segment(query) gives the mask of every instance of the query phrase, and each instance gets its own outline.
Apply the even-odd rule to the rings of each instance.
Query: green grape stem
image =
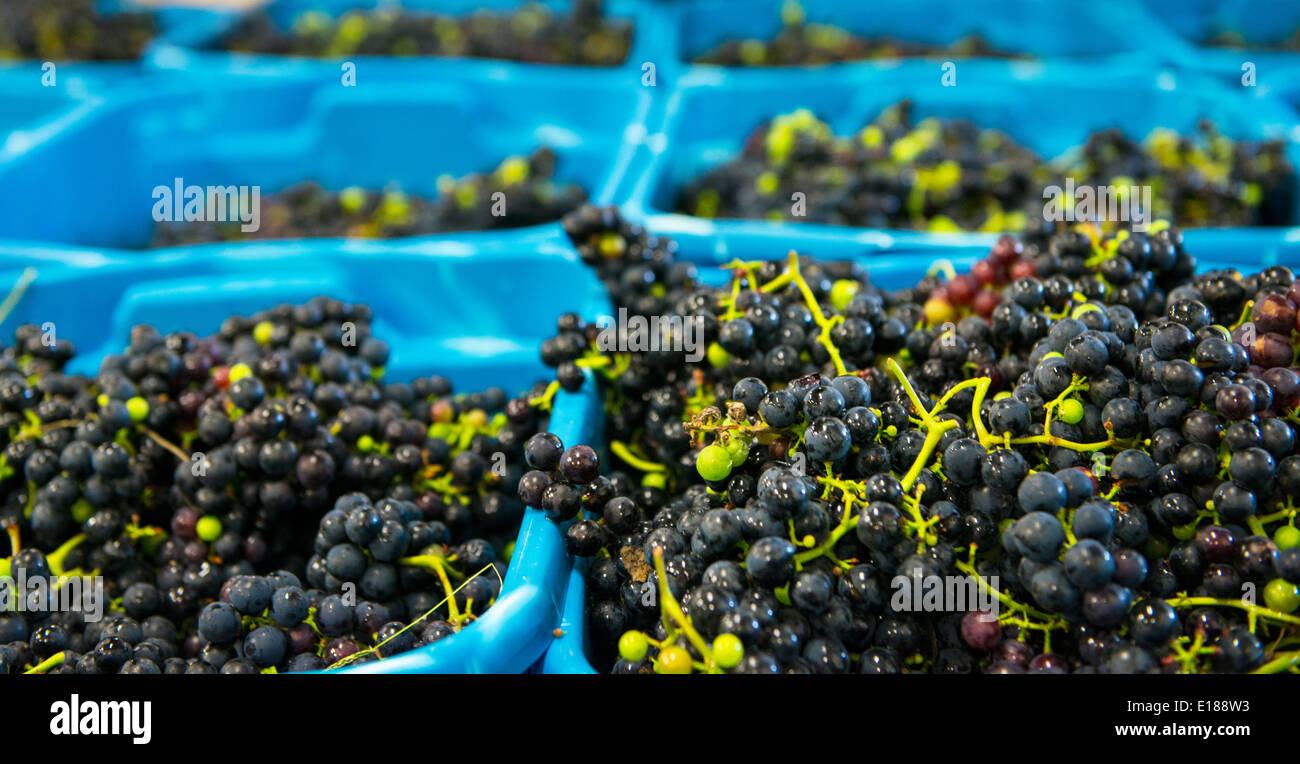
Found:
[[[1253,633],[1258,618],[1296,626],[1300,626],[1300,617],[1294,616],[1240,600],[1209,597],[1180,596],[1165,600],[1174,608],[1206,606],[1231,607],[1245,611],[1248,615],[1250,629]]]
[[[668,584],[662,549],[656,547],[653,551],[654,564],[658,580],[661,609],[666,630],[671,631],[674,622],[695,648],[710,671],[718,671],[712,652],[708,644],[693,626],[690,620],[674,597]]]

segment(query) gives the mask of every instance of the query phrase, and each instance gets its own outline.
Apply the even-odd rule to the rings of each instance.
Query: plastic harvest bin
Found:
[[[643,121],[650,99],[645,90],[588,80],[575,71],[555,72],[541,81],[510,69],[496,78],[442,76],[420,81],[361,81],[357,87],[343,87],[337,78],[324,82],[303,75],[268,78],[229,76],[209,78],[154,77],[57,122],[35,139],[0,151],[0,240],[45,240],[77,245],[135,248],[148,246],[153,230],[153,189],[183,177],[185,185],[259,186],[263,195],[312,179],[335,191],[354,184],[377,189],[395,181],[408,193],[434,196],[438,175],[490,171],[504,158],[546,145],[558,152],[556,183],[577,182],[594,202],[610,203],[634,152],[624,135]]]
[[[638,152],[637,167],[628,181],[626,205],[630,215],[646,220],[664,234],[720,237],[723,243],[749,229],[746,221],[706,219],[672,213],[679,190],[692,180],[735,157],[752,130],[775,115],[806,107],[828,122],[837,136],[854,133],[887,107],[906,98],[912,99],[916,120],[931,116],[970,119],[980,127],[999,129],[1046,158],[1057,158],[1083,143],[1095,130],[1116,127],[1141,140],[1159,126],[1190,133],[1203,116],[1213,120],[1224,134],[1239,139],[1283,138],[1292,164],[1300,168],[1300,136],[1295,113],[1282,102],[1249,89],[1226,87],[1208,77],[1150,67],[1082,66],[1059,62],[989,66],[982,62],[959,64],[956,87],[943,87],[937,69],[929,62],[908,61],[893,67],[828,68],[816,74],[818,87],[809,87],[807,73],[789,70],[758,72],[744,78],[732,69],[694,67],[686,74],[651,124],[651,138]],[[1300,195],[1293,190],[1288,208],[1300,223]],[[784,225],[791,230],[837,228],[790,221]],[[862,233],[858,235],[908,238],[916,234],[898,232]]]
[[[950,261],[960,272],[986,254],[995,237],[984,235],[963,235],[880,245],[866,242],[858,233],[846,228],[839,240],[820,232],[810,236],[769,225],[766,241],[756,235],[733,242],[731,254],[741,259],[771,259],[791,250],[816,257],[857,259],[865,265],[873,283],[884,288],[898,288],[914,284],[940,258]],[[1277,263],[1300,269],[1300,228],[1280,229],[1198,229],[1184,232],[1187,251],[1197,254],[1200,271],[1228,268],[1253,271]],[[570,674],[596,673],[586,656],[585,559],[577,558],[568,576],[564,606],[558,635],[538,666],[543,673]],[[713,260],[712,246],[700,237],[682,240],[682,255],[698,263]],[[716,285],[727,277],[724,271],[701,268],[701,277]],[[600,395],[590,385],[583,390],[594,410],[600,411]]]
[[[390,343],[392,351],[385,378],[398,381],[435,373],[449,376],[458,392],[498,385],[514,393],[549,375],[538,356],[539,342],[553,330],[555,317],[570,309],[594,316],[610,312],[602,287],[572,251],[557,225],[507,235],[448,237],[377,250],[368,243],[318,242],[177,248],[151,254],[83,251],[65,248],[0,246],[0,282],[8,289],[26,268],[36,269],[36,278],[0,328],[0,336],[10,336],[18,324],[53,322],[58,336],[72,340],[80,350],[69,371],[93,374],[104,355],[124,349],[131,325],[148,321],[163,331],[183,329],[209,333],[229,314],[327,295],[370,305],[374,312],[373,332]],[[478,621],[435,645],[348,670],[399,673],[524,671],[543,654],[558,621],[569,564],[558,529],[537,510],[526,510],[498,601]],[[602,420],[585,396],[558,395],[550,427],[568,442],[594,441]]]

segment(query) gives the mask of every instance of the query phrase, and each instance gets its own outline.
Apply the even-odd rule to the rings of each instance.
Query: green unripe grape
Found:
[[[146,400],[142,397],[136,396],[127,400],[126,407],[129,415],[132,422],[142,422],[147,418],[149,411],[149,406]]]
[[[750,449],[749,445],[744,439],[733,437],[723,444],[724,449],[729,453],[731,468],[737,468],[744,464],[748,457]]]
[[[711,366],[715,368],[721,368],[726,366],[730,359],[730,354],[717,343],[714,342],[709,345],[707,352],[707,359]]]
[[[831,290],[831,304],[837,310],[843,311],[856,295],[858,291],[858,282],[843,279],[835,281]]]
[[[1275,533],[1274,540],[1279,550],[1284,550],[1300,546],[1300,530],[1293,526],[1287,525],[1279,528]]]
[[[629,662],[636,663],[642,661],[646,657],[648,649],[648,642],[645,635],[639,631],[632,630],[624,633],[618,643],[619,656]]]
[[[254,340],[260,345],[266,346],[270,344],[274,325],[269,321],[262,321],[254,326],[253,333]]]
[[[73,519],[79,524],[86,522],[95,512],[95,509],[86,499],[82,498],[76,501],[72,506],[70,510]]]
[[[1173,535],[1177,540],[1184,541],[1193,538],[1196,532],[1196,527],[1195,522],[1183,526],[1179,526],[1172,528]]]
[[[339,198],[340,206],[345,212],[354,213],[360,210],[366,202],[366,192],[359,187],[349,187],[340,192]]]
[[[730,474],[732,467],[732,458],[726,449],[716,444],[704,447],[697,456],[696,464],[699,475],[707,481],[716,482],[724,479]]]
[[[626,250],[626,241],[620,234],[613,232],[603,233],[598,241],[598,250],[602,257],[609,259],[613,259],[622,257]]]
[[[1264,590],[1264,599],[1268,608],[1285,613],[1295,612],[1300,606],[1300,587],[1280,578],[1276,578],[1268,582]]]
[[[1069,424],[1076,424],[1082,420],[1084,412],[1083,404],[1075,398],[1070,398],[1061,402],[1057,410],[1061,420]]]
[[[367,453],[371,451],[375,448],[375,443],[372,437],[367,434],[363,434],[357,439],[356,443],[357,449],[363,453]]]
[[[677,646],[666,646],[660,652],[654,669],[660,674],[689,674],[692,670],[692,659],[689,652],[685,649]]]
[[[196,533],[200,540],[207,542],[215,541],[222,534],[222,526],[220,521],[217,517],[210,515],[205,515],[199,519],[196,525]]]
[[[739,638],[733,634],[725,633],[719,635],[713,642],[711,648],[714,660],[719,667],[729,669],[739,664],[745,654],[743,644]]]
[[[508,186],[520,184],[527,179],[529,174],[529,165],[526,158],[515,156],[506,159],[498,168],[500,178],[503,184]]]

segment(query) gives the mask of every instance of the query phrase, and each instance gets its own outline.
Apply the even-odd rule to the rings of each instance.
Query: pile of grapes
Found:
[[[581,388],[583,369],[595,371],[605,390],[609,466],[593,449],[541,432],[527,441],[520,498],[564,525],[569,552],[590,559],[586,579],[590,658],[613,672],[1111,673],[1282,672],[1300,667],[1300,531],[1295,526],[1300,486],[1300,377],[1295,366],[1299,285],[1286,267],[1195,274],[1195,261],[1175,227],[1106,235],[1085,228],[1000,240],[968,275],[928,275],[913,287],[891,292],[873,287],[863,267],[790,255],[788,260],[730,263],[730,284],[709,288],[674,257],[674,246],[605,210],[587,207],[565,219],[566,230],[630,316],[670,315],[702,327],[705,361],[690,363],[691,349],[665,335],[658,351],[602,351],[597,328],[569,314],[542,350],[558,377],[548,390]]]
[[[706,217],[794,220],[841,225],[957,231],[1020,232],[1038,226],[1044,212],[1045,188],[1073,186],[1150,187],[1150,210],[1141,209],[1148,219],[1174,218],[1187,227],[1281,225],[1291,222],[1296,180],[1282,140],[1234,141],[1219,133],[1211,123],[1203,120],[1193,136],[1160,128],[1140,144],[1114,129],[1093,133],[1081,147],[1056,161],[1047,161],[999,131],[980,128],[969,121],[931,118],[915,122],[909,100],[893,105],[852,136],[834,136],[829,126],[806,109],[780,115],[756,128],[747,138],[739,156],[692,181],[682,189],[675,204],[679,212]]]
[[[438,196],[432,200],[406,193],[395,187],[376,191],[353,186],[334,193],[313,182],[303,182],[264,199],[258,230],[246,232],[240,219],[229,222],[186,221],[157,223],[152,246],[159,247],[211,242],[310,237],[387,238],[457,231],[513,228],[557,220],[586,201],[586,193],[576,184],[557,185],[553,181],[557,159],[553,151],[543,146],[527,157],[508,157],[493,172],[472,174],[459,179],[446,175],[438,179]]]
[[[290,30],[282,30],[266,11],[251,13],[218,43],[221,48],[232,51],[315,57],[341,57],[354,55],[471,57],[586,66],[617,66],[625,60],[631,45],[632,24],[611,19],[604,14],[603,0],[574,0],[571,13],[559,16],[540,3],[528,3],[510,13],[482,10],[463,16],[390,8],[350,11],[334,19],[321,12],[307,12],[296,17]]]
[[[143,49],[156,33],[154,17],[147,13],[122,13],[100,14],[95,0],[6,0],[0,7],[0,61],[7,59],[31,59],[55,61],[80,60],[110,61],[133,60],[139,58]]]
[[[322,298],[229,319],[209,338],[136,326],[124,353],[107,357],[93,378],[63,372],[75,349],[36,326],[22,326],[0,356],[0,574],[8,584],[0,614],[0,673],[238,673],[313,670],[381,659],[452,635],[482,615],[497,596],[523,508],[513,492],[523,471],[522,446],[543,421],[525,398],[509,399],[499,388],[457,395],[444,377],[422,377],[406,383],[382,381],[390,348],[371,333],[368,307]],[[95,577],[102,579],[102,598],[93,598]]]
[[[805,65],[815,65],[864,60],[930,56],[942,56],[948,58],[1021,58],[1025,56],[997,49],[974,33],[947,45],[928,44],[885,37],[862,37],[840,27],[828,24],[808,23],[802,7],[796,2],[786,2],[781,10],[782,28],[769,42],[756,39],[728,39],[713,49],[693,59],[695,63],[751,67]]]

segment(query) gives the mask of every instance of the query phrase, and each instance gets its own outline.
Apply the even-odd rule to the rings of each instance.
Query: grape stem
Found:
[[[826,349],[836,369],[838,375],[844,375],[848,373],[847,369],[837,348],[830,338],[830,333],[833,327],[844,320],[840,315],[830,319],[826,318],[819,304],[799,269],[798,254],[792,249],[789,254],[789,262],[787,272],[803,296],[804,300],[820,329],[818,339]]]
[[[1019,613],[1047,622],[1050,628],[1059,628],[1065,624],[1061,620],[1027,605],[1018,602],[1008,595],[990,585],[971,563],[958,560],[953,564],[962,572],[975,579],[981,588],[994,594],[1002,604]],[[976,546],[972,545],[972,557]]]
[[[1281,673],[1287,671],[1294,671],[1300,664],[1300,652],[1289,652],[1276,655],[1274,659],[1255,670],[1251,673],[1258,674],[1272,674]]]
[[[643,459],[634,454],[626,443],[618,440],[611,440],[609,446],[611,451],[626,463],[644,472],[666,472],[666,467],[662,464]]]
[[[66,660],[68,655],[68,651],[60,651],[42,661],[24,672],[26,674],[42,674],[49,670],[57,667],[63,664]]]
[[[182,449],[169,441],[160,434],[141,423],[139,427],[144,434],[156,443],[177,457],[183,463],[188,462],[191,456],[183,451]]]
[[[543,394],[530,399],[530,405],[538,407],[545,411],[551,410],[553,398],[561,387],[557,379],[549,384]]]
[[[444,575],[440,576],[450,593],[441,601],[392,635],[371,647],[348,656],[327,667],[326,671],[343,667],[368,654],[377,653],[378,649],[401,634],[414,627],[426,619],[445,603],[449,605],[449,609],[455,614],[454,596],[467,584],[490,569],[495,573],[501,582],[502,578],[494,563],[489,563],[454,590],[450,590],[450,585]],[[450,621],[458,631],[464,624],[458,621]],[[308,623],[319,633],[313,621]]]
[[[665,629],[671,632],[675,622],[704,660],[705,664],[711,672],[717,672],[716,664],[709,645],[693,626],[690,620],[674,597],[668,584],[662,549],[657,547],[653,551],[653,557],[658,580],[660,601]]]
[[[1300,617],[1287,614],[1242,601],[1230,599],[1207,597],[1193,597],[1184,595],[1165,600],[1175,608],[1183,607],[1212,606],[1233,607],[1246,611],[1248,615],[1249,627],[1253,633],[1258,617],[1287,624],[1300,626]]]

